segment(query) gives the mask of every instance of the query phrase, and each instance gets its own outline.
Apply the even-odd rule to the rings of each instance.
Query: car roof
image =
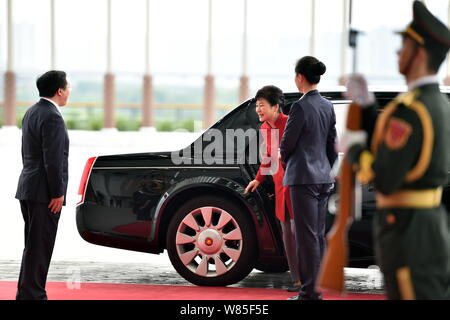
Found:
[[[369,91],[373,92],[384,93],[397,93],[406,92],[408,88],[407,87],[406,85],[401,85],[391,86],[393,85],[388,86],[384,85],[369,85],[368,87]],[[346,91],[346,87],[344,86],[325,86],[319,88],[320,93],[321,92],[340,92],[342,93]],[[443,93],[450,93],[450,86],[446,86],[442,85],[440,87],[440,91]]]
[[[407,86],[369,86],[369,91],[373,92],[378,102],[383,104],[395,98],[400,93],[407,91]],[[351,101],[344,97],[342,93],[346,91],[346,86],[335,86],[331,87],[318,88],[321,95],[335,103],[350,103]],[[240,110],[255,102],[255,98],[250,98],[232,109],[214,124],[210,127],[215,127],[228,117],[232,116]],[[299,99],[302,94],[298,92],[288,92],[284,94],[286,102],[285,107],[290,106],[294,101]],[[441,92],[447,94],[450,99],[450,86],[440,86]]]
[[[344,90],[320,90],[320,94],[324,97],[330,100],[337,100],[350,102],[350,100],[344,97],[343,94],[345,91],[345,87]],[[371,90],[375,95],[378,100],[391,99],[395,98],[398,94],[403,91],[390,90],[374,91]],[[301,93],[297,92],[292,92],[290,93],[285,93],[284,96],[288,103],[294,100],[298,100],[302,95]],[[251,99],[246,102],[252,102],[253,99]]]
[[[373,92],[378,100],[393,99],[399,94],[407,91],[407,86],[369,86],[369,91]],[[321,95],[331,100],[345,100],[351,102],[342,95],[346,90],[346,86],[335,86],[331,87],[330,86],[319,89]],[[284,94],[287,100],[299,99],[302,94],[298,92],[290,92]],[[440,91],[450,97],[450,86],[440,86]],[[250,99],[246,101],[246,103],[250,102],[254,99]]]

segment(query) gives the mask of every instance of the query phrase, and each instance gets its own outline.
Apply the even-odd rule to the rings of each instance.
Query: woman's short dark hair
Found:
[[[267,85],[269,86],[265,86],[257,91],[255,98],[255,100],[261,99],[262,98],[268,101],[271,106],[279,105],[280,109],[280,113],[283,106],[284,106],[284,102],[285,102],[283,93],[281,89],[273,85]]]
[[[305,56],[298,60],[295,69],[297,75],[301,74],[306,78],[308,82],[312,84],[316,84],[320,82],[321,75],[322,75],[326,72],[326,68],[325,64],[320,61],[316,58],[311,56]]]
[[[58,89],[65,89],[67,85],[66,73],[63,71],[51,70],[38,77],[36,83],[39,93],[39,97],[53,97],[57,93]]]

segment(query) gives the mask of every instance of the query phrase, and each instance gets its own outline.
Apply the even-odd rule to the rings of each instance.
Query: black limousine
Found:
[[[248,134],[241,145],[235,144],[231,148],[224,145],[223,152],[212,151],[209,142],[216,141],[220,132],[226,138],[218,144],[230,142],[227,133],[231,130],[245,132],[257,132],[261,124],[255,112],[255,100],[250,99],[232,110],[205,132],[187,148],[173,152],[154,152],[93,157],[87,161],[79,189],[81,200],[77,206],[76,218],[78,231],[83,239],[93,244],[136,251],[158,254],[166,249],[174,267],[180,275],[193,284],[208,286],[223,286],[235,283],[246,277],[254,268],[267,272],[282,272],[288,269],[283,247],[280,227],[274,213],[274,192],[273,179],[269,178],[253,193],[243,194],[245,187],[255,176],[260,164],[250,157],[260,150],[249,150],[256,145],[258,149],[261,136]],[[362,186],[361,215],[348,231],[350,248],[349,267],[366,267],[375,263],[372,242],[371,222],[375,209],[374,193],[372,186]],[[338,91],[320,93],[332,101],[336,110],[346,108],[349,102]],[[327,220],[327,231],[331,227],[335,205],[338,199],[336,191],[330,198]],[[374,92],[380,105],[386,105],[398,92]],[[282,111],[287,114],[292,103],[300,98],[300,93],[285,94],[286,103]],[[443,202],[450,209],[450,186],[444,189]]]

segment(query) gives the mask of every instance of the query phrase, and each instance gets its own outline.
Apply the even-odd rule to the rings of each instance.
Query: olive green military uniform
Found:
[[[375,106],[363,109],[363,125],[368,132],[371,156],[363,159],[360,147],[356,145],[348,150],[351,161],[360,163],[360,168],[365,166],[360,161],[373,161],[370,172],[360,173],[372,180],[376,189],[377,213],[374,219],[375,250],[378,263],[383,273],[386,291],[389,299],[450,299],[450,223],[448,215],[441,203],[442,188],[447,182],[448,171],[450,167],[450,107],[448,99],[440,92],[436,77],[436,82],[430,80],[400,96],[386,106],[379,116]],[[427,42],[430,35],[426,32],[433,32],[435,20],[431,25],[427,24],[430,14],[422,3],[414,3],[414,20],[405,32],[409,36]],[[450,46],[450,34],[439,32],[444,42],[439,49]]]
[[[375,248],[378,262],[384,275],[387,294],[390,299],[442,299],[447,297],[450,277],[450,236],[447,213],[440,204],[442,187],[447,182],[448,154],[450,147],[450,106],[446,98],[439,91],[438,84],[428,84],[419,87],[399,97],[387,106],[377,121],[372,138],[371,151],[374,157],[372,167],[374,174],[374,182],[377,192],[377,212],[374,221]],[[372,110],[365,110],[366,116]]]

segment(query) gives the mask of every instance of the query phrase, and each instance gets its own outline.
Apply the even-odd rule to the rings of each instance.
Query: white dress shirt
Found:
[[[428,76],[422,77],[413,81],[408,84],[408,90],[411,91],[416,88],[423,85],[437,83],[435,84],[439,84],[439,79],[437,75],[432,75]]]

